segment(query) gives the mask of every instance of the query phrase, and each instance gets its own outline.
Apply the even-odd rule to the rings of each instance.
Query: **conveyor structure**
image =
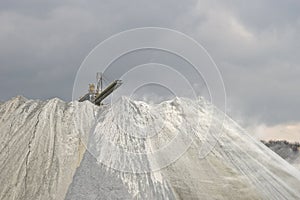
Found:
[[[101,73],[97,73],[97,88],[95,91],[95,85],[93,84],[89,84],[89,89],[88,93],[83,96],[79,99],[79,102],[82,102],[88,100],[95,104],[96,105],[100,106],[102,101],[106,98],[118,88],[122,85],[122,81],[120,80],[116,80],[111,83],[104,89],[102,89],[103,85],[103,74]]]

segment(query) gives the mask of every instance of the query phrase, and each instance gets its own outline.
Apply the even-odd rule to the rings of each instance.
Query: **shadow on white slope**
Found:
[[[106,107],[99,108],[87,102],[81,103],[65,103],[57,99],[53,99],[45,102],[29,100],[18,97],[0,105],[0,128],[1,132],[0,161],[0,199],[153,199],[300,199],[300,173],[293,167],[264,145],[251,137],[234,122],[230,119],[226,118],[222,132],[215,147],[204,159],[199,159],[199,149],[205,140],[205,135],[211,115],[211,106],[207,106],[203,99],[196,101],[179,98],[156,105],[149,105],[143,102],[137,102],[124,98],[117,102],[113,106],[115,112],[111,112],[110,108]],[[186,133],[193,139],[193,143],[181,157],[171,164],[155,172],[138,174],[122,172],[114,169],[127,169],[131,167],[133,171],[137,171],[141,168],[150,169],[168,158],[159,157],[155,160],[146,156],[129,158],[119,152],[112,152],[106,141],[111,141],[125,148],[129,151],[138,153],[156,149],[167,143],[177,134]],[[133,137],[134,131],[148,124],[153,124],[149,119],[155,120],[156,115],[154,111],[159,111],[163,123],[159,135],[153,136],[151,140]],[[110,168],[98,162],[103,158],[110,158]],[[89,152],[84,150],[84,144],[88,144]],[[127,123],[116,125],[120,123],[120,119]],[[94,126],[95,120],[99,120]],[[126,164],[126,168],[121,168]]]

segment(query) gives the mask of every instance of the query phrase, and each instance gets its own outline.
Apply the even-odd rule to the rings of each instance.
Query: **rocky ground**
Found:
[[[265,142],[267,141],[262,141],[265,145],[271,149],[279,155],[284,159],[294,166],[300,170],[300,144],[286,141],[271,141]]]

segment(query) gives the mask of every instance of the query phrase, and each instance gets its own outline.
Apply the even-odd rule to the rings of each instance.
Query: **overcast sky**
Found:
[[[168,0],[164,1],[148,0],[117,1],[111,0],[91,0],[87,1],[79,0],[30,0],[24,1],[14,0],[0,1],[0,100],[4,101],[16,95],[23,95],[28,98],[47,99],[53,97],[59,97],[64,100],[69,101],[72,97],[72,89],[76,72],[86,55],[100,42],[112,35],[128,29],[147,26],[159,26],[178,30],[194,38],[206,48],[217,64],[223,76],[227,93],[229,114],[236,120],[248,125],[254,124],[272,126],[291,123],[295,124],[300,123],[300,0],[254,0],[250,1],[230,0],[225,1],[209,0],[190,0],[180,1]]]

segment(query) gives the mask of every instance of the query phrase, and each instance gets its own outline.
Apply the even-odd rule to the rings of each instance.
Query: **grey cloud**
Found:
[[[184,1],[143,1],[137,0],[129,2],[123,1],[96,0],[90,1],[71,0],[59,1],[42,1],[31,0],[24,2],[14,0],[0,3],[0,89],[1,93],[0,100],[5,100],[13,96],[20,94],[30,98],[38,98],[45,99],[57,96],[65,100],[71,100],[72,87],[76,72],[81,62],[94,46],[111,35],[127,29],[146,26],[158,26],[176,29],[190,35],[205,46],[218,65],[223,75],[228,95],[229,113],[234,118],[238,118],[240,114],[245,122],[259,120],[267,124],[271,124],[292,121],[299,121],[300,79],[299,63],[300,25],[299,2],[291,0],[283,1],[275,0],[233,1],[210,1],[206,0],[196,1],[192,0]]]

